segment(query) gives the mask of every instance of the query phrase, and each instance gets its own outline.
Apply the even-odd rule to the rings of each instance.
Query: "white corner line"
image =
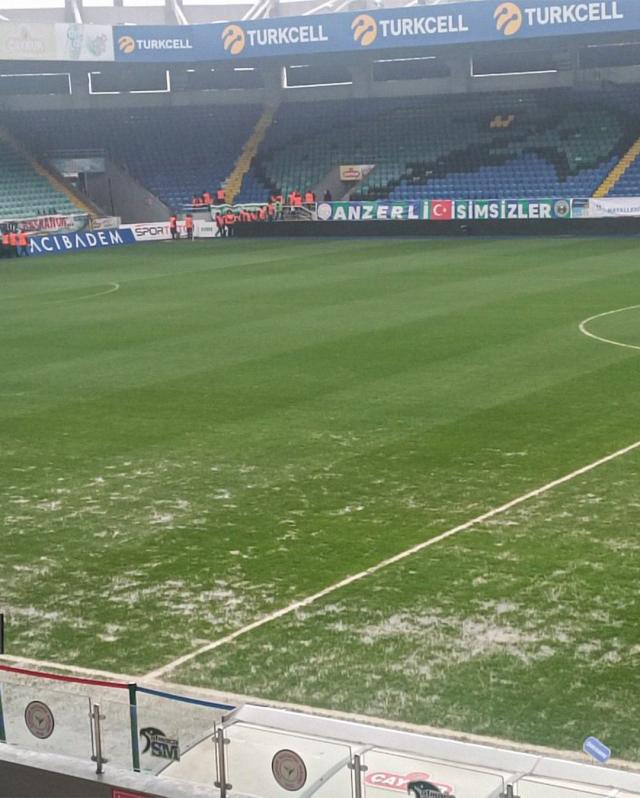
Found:
[[[591,322],[597,319],[622,312],[640,308],[640,305],[633,305],[612,310],[592,316],[580,322],[579,329],[582,334],[596,340],[612,345],[629,349],[640,350],[640,345],[628,344],[599,336],[591,332],[587,329],[587,325]]]
[[[425,549],[484,522],[575,478],[587,473],[640,447],[640,440],[631,444],[561,477],[526,493],[427,540],[415,545],[364,570],[349,576],[319,591],[260,618],[226,635],[174,660],[163,666],[144,675],[143,679],[157,679],[201,655],[221,647],[254,630],[304,607],[308,606],[334,592],[374,574]]]

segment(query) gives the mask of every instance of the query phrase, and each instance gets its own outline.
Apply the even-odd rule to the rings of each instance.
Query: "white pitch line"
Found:
[[[626,311],[640,308],[640,305],[635,305],[617,309],[594,315],[580,322],[579,327],[580,332],[593,339],[616,346],[629,349],[640,350],[640,345],[636,345],[628,344],[599,336],[589,331],[586,327],[587,324],[597,319]]]
[[[457,534],[478,525],[558,486],[568,482],[634,450],[640,448],[640,440],[631,444],[574,471],[522,495],[450,529],[434,537],[415,545],[364,570],[345,578],[303,599],[294,602],[230,633],[219,639],[204,645],[189,654],[184,655],[161,667],[145,674],[144,679],[157,679],[199,656],[227,644],[248,633],[297,610],[308,606],[338,590],[361,580]]]
[[[62,302],[69,302],[98,297],[107,295],[115,292],[120,289],[120,284],[115,282],[111,282],[107,284],[111,286],[106,290],[91,294],[82,296],[63,299],[57,300],[55,301]]]

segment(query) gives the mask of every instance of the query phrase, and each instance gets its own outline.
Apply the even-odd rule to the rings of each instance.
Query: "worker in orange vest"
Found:
[[[227,233],[228,238],[234,236],[234,226],[237,220],[236,215],[230,211],[224,215],[224,220]]]
[[[310,191],[306,191],[305,196],[305,203],[310,210],[315,202],[315,196],[313,192],[309,190]]]
[[[212,203],[212,196],[208,190],[207,190],[202,193],[203,203],[206,205],[211,205]]]
[[[2,245],[0,249],[0,256],[9,258],[10,254],[10,248],[9,233],[5,231],[2,234],[1,243]]]
[[[224,215],[222,213],[218,212],[215,217],[215,220],[218,231],[218,237],[225,237],[226,233],[225,223],[224,219]]]
[[[217,204],[224,204],[225,202],[226,196],[225,189],[223,188],[219,188],[216,193],[216,200]]]
[[[185,227],[188,240],[193,240],[194,228],[194,222],[193,217],[191,213],[187,213],[185,217]]]
[[[172,240],[176,240],[179,238],[178,227],[178,221],[176,213],[172,213],[169,220],[169,227]]]
[[[17,235],[17,252],[18,256],[24,257],[29,255],[29,247],[28,236],[25,230],[20,230]]]
[[[18,241],[18,237],[16,232],[13,231],[9,233],[10,256],[17,256]]]

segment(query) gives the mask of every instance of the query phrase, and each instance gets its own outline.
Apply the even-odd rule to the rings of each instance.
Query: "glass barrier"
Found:
[[[94,704],[99,705],[101,717],[102,752],[107,763],[116,767],[131,770],[133,766],[131,743],[131,729],[128,696],[125,691],[109,690],[107,695],[103,695],[92,698]]]
[[[148,692],[142,687],[137,694],[137,712],[141,770],[158,774],[163,772],[170,777],[197,783],[212,784],[215,780],[215,748],[213,740],[217,726],[228,711],[206,702],[182,696],[171,696],[160,691]]]
[[[373,749],[365,752],[363,759],[367,769],[364,775],[364,797],[369,798],[388,798],[390,791],[411,795],[409,788],[413,783],[415,795],[441,794],[461,798],[487,798],[505,793],[507,773],[488,769],[473,768],[437,760],[432,760],[379,749]]]
[[[233,793],[245,793],[266,798],[283,798],[295,792],[302,798],[309,796],[316,798],[350,798],[354,797],[353,772],[350,767],[354,750],[351,746],[323,739],[279,731],[243,723],[235,723],[224,728],[225,737],[229,742],[226,747],[227,782],[231,784]]]
[[[92,743],[90,717],[90,701],[88,697],[69,689],[57,689],[46,683],[26,686],[4,682],[1,687],[2,695],[2,704],[6,741],[35,751],[60,754],[90,760],[92,755]]]

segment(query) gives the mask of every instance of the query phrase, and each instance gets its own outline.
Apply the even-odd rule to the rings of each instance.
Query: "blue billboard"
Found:
[[[341,13],[187,26],[120,26],[114,28],[114,47],[116,60],[120,62],[160,62],[214,60],[233,60],[276,56],[369,51],[403,47],[414,47],[494,41],[514,41],[524,38],[624,32],[640,29],[640,2],[636,0],[593,0],[585,2],[560,2],[556,0],[530,0],[506,1],[488,0],[484,2],[471,2],[390,9],[353,13]]]
[[[136,243],[137,242],[131,229],[118,229],[98,230],[91,232],[77,232],[30,237],[29,242],[29,255],[34,256],[53,254],[61,254]]]

